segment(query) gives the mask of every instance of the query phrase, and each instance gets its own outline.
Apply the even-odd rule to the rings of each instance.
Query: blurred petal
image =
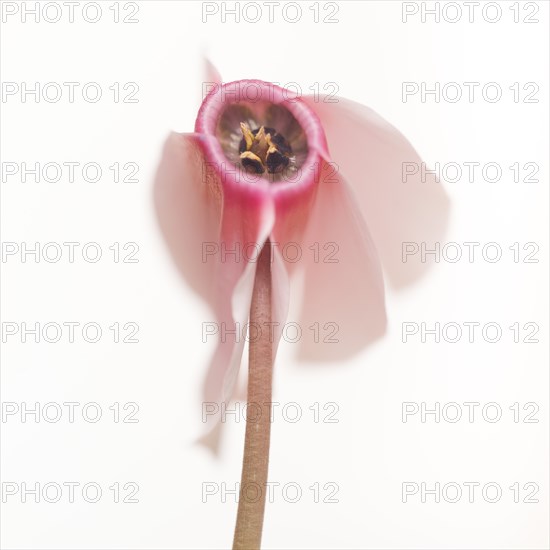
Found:
[[[207,376],[204,393],[205,401],[226,402],[230,400],[240,365],[245,340],[239,332],[248,321],[257,258],[262,247],[273,227],[275,216],[271,197],[261,189],[248,185],[231,184],[228,178],[223,187],[223,212],[219,238],[220,252],[216,257],[216,290],[217,314],[219,321],[232,330],[237,328],[237,337],[230,336],[220,342]]]
[[[241,363],[245,340],[242,333],[243,327],[248,323],[249,311],[251,302],[256,265],[252,263],[247,263],[246,268],[235,286],[228,304],[224,299],[220,305],[217,316],[220,327],[218,334],[219,340],[217,347],[210,363],[203,390],[203,399],[205,403],[214,403],[219,406],[223,403],[228,404],[232,396]],[[219,421],[220,415],[207,416],[207,431],[211,430]],[[222,338],[222,330],[229,333]],[[237,334],[230,334],[234,329]]]
[[[173,259],[181,274],[192,288],[214,309],[213,292],[215,266],[213,261],[203,261],[203,254],[218,246],[222,204],[222,193],[220,182],[211,176],[206,183],[203,154],[195,134],[171,133],[165,143],[161,160],[155,180],[154,197],[158,221]]]
[[[325,131],[330,152],[330,160],[334,161],[353,187],[376,244],[386,272],[391,283],[398,288],[410,283],[423,274],[429,263],[416,262],[404,264],[401,259],[402,242],[437,242],[443,238],[448,223],[449,200],[441,185],[430,180],[423,183],[420,179],[420,168],[422,161],[412,146],[398,130],[369,108],[354,102],[340,98],[334,103],[324,102],[325,97],[308,96],[302,98],[319,116]],[[404,163],[418,167],[418,173],[407,177],[406,182],[401,181]]]
[[[197,134],[171,134],[167,140],[155,183],[155,203],[160,226],[176,264],[184,278],[211,306],[220,325],[219,335],[224,327],[228,330],[241,329],[247,322],[258,252],[272,230],[274,219],[274,209],[270,196],[258,188],[221,182],[217,171],[209,169],[203,155],[210,138]],[[230,399],[240,363],[244,343],[243,338],[228,334],[226,338],[221,338],[211,363],[204,390],[204,401],[219,403]]]
[[[272,278],[272,316],[274,344],[273,349],[273,356],[275,357],[281,337],[283,328],[287,320],[289,305],[290,286],[289,275],[286,268],[284,260],[278,247],[272,248],[272,270],[271,274]]]
[[[328,361],[344,359],[356,353],[385,332],[386,322],[383,279],[380,263],[375,246],[359,209],[353,192],[341,174],[335,171],[330,164],[323,162],[316,201],[308,214],[308,224],[301,246],[305,260],[305,275],[301,322],[303,334],[300,356],[304,359]]]
[[[303,183],[294,187],[290,185],[273,186],[274,201],[276,218],[271,241],[275,243],[275,250],[282,251],[288,243],[299,242],[303,239],[305,229],[309,222],[310,212],[316,199],[318,183],[319,178],[315,175],[311,170],[309,175],[300,177]],[[285,262],[287,269],[292,272],[295,267],[299,267],[299,263]],[[322,159],[318,156],[317,167],[321,165]]]
[[[205,78],[204,82],[208,83],[217,84],[221,84],[222,80],[221,76],[216,67],[212,64],[208,58],[203,58],[203,73]]]

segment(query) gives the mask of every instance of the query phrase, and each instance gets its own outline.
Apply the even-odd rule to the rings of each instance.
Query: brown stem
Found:
[[[249,357],[248,400],[244,452],[238,510],[233,545],[233,550],[256,550],[260,549],[266,495],[270,440],[273,352],[272,331],[267,329],[272,320],[271,295],[271,245],[268,239],[261,252],[258,261],[250,313],[251,335],[249,343]]]

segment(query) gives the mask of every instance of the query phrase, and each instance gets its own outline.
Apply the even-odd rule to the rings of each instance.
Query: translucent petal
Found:
[[[403,242],[434,242],[442,239],[448,226],[449,200],[441,185],[431,180],[421,181],[421,159],[407,139],[394,127],[371,109],[360,104],[339,97],[335,103],[325,103],[326,97],[307,96],[301,99],[316,112],[324,128],[330,153],[330,160],[334,161],[353,187],[360,207],[366,219],[390,282],[397,287],[411,283],[424,273],[430,263],[415,262],[403,263],[401,253]],[[403,170],[413,171],[417,166],[418,172],[403,179]]]
[[[155,203],[160,226],[179,271],[189,283],[211,306],[219,324],[219,335],[223,325],[230,331],[237,326],[241,328],[247,323],[258,251],[271,232],[274,221],[273,203],[269,195],[260,187],[236,185],[229,182],[222,183],[216,170],[205,169],[206,161],[204,155],[205,137],[197,134],[171,134],[167,140],[155,182]],[[204,401],[218,403],[230,400],[240,363],[245,339],[229,335],[224,339],[220,339],[205,382]]]

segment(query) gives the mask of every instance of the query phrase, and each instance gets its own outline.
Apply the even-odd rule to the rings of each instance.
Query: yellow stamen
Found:
[[[271,138],[271,134],[267,134],[266,139],[266,141],[268,145],[267,155],[268,155],[278,151],[277,150],[276,146],[272,143]]]
[[[247,150],[250,150],[254,141],[254,136],[251,131],[249,126],[245,123],[241,122],[240,125],[242,133],[246,143]]]
[[[250,151],[246,151],[240,154],[240,156],[241,159],[248,159],[256,161],[262,164],[262,162],[260,158],[256,155]]]
[[[262,159],[265,159],[267,150],[268,150],[269,146],[266,140],[266,135],[264,126],[261,126],[255,136],[254,142],[251,148],[252,151]]]
[[[266,170],[270,173],[274,173],[280,171],[289,164],[289,154],[286,150],[283,154],[277,145],[273,142],[271,133],[267,133],[263,125],[253,133],[247,123],[241,121],[240,126],[244,141],[240,148],[241,152],[246,145],[246,150],[240,154],[240,158],[244,165],[246,164],[247,169],[251,169],[261,173]],[[276,130],[274,136],[285,143],[285,139],[277,135]]]

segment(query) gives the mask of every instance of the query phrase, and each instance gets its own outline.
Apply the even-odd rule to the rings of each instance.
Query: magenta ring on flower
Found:
[[[271,187],[272,194],[284,193],[286,187],[293,186],[307,187],[313,185],[322,157],[327,155],[327,145],[321,122],[313,110],[306,104],[300,101],[295,93],[268,82],[257,80],[242,80],[216,86],[203,101],[196,120],[195,132],[204,136],[211,136],[215,138],[205,150],[207,160],[215,165],[223,174],[224,182],[238,183],[276,184]],[[242,122],[255,131],[263,126],[274,129],[289,145],[292,151],[292,160],[284,170],[275,173],[251,174],[234,168],[241,168],[239,145],[243,138],[240,126]]]

